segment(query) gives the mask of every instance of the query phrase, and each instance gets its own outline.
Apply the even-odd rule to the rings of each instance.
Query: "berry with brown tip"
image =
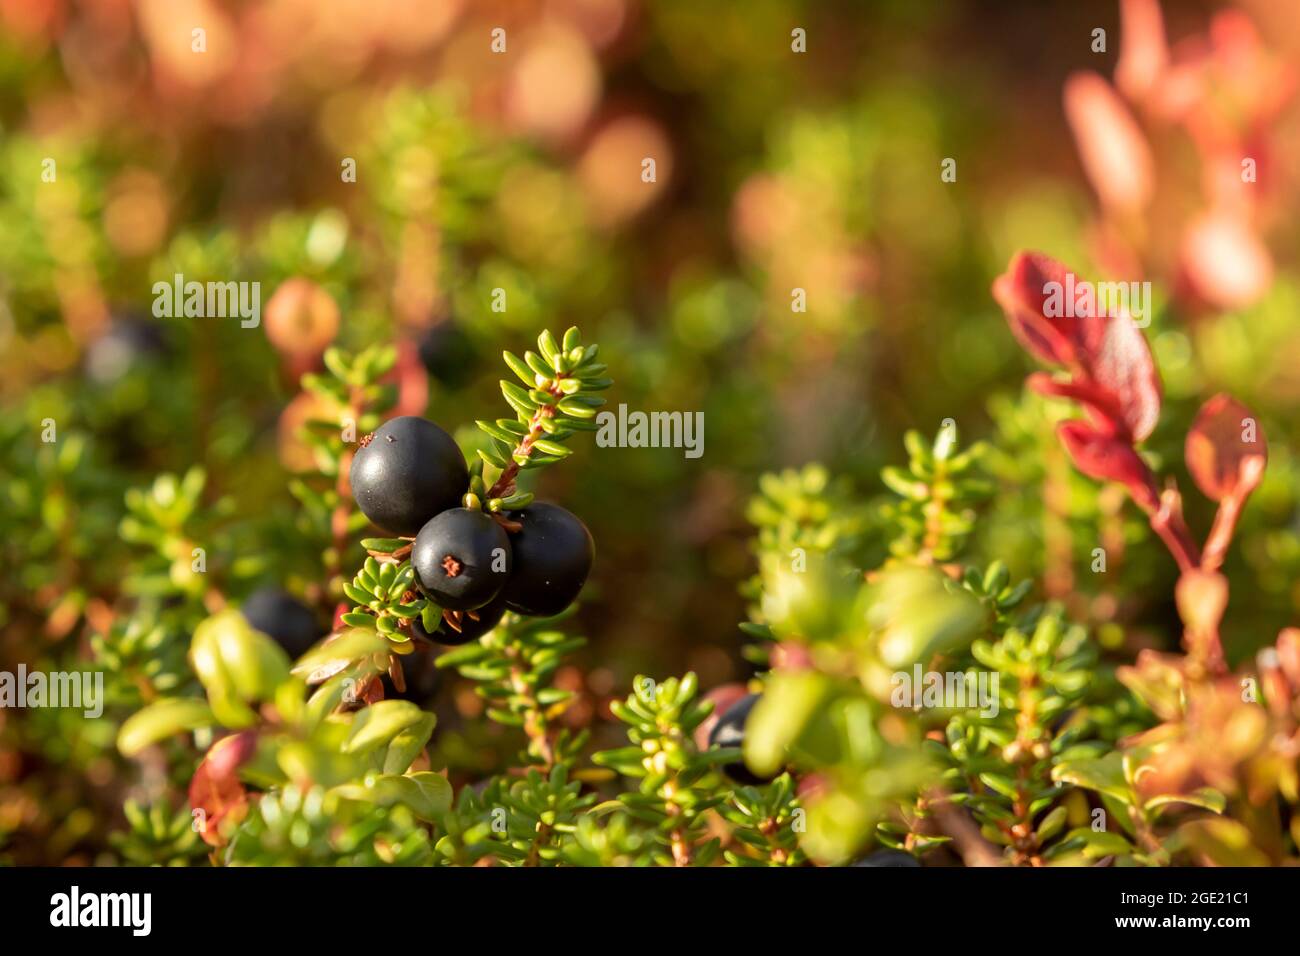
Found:
[[[418,532],[411,553],[411,562],[422,590],[435,603],[445,610],[468,611],[483,607],[500,593],[512,570],[512,545],[502,525],[484,512],[461,507],[448,509],[430,519]]]

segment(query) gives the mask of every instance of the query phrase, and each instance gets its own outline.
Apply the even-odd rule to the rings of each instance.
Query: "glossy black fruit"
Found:
[[[593,537],[581,520],[565,509],[553,504],[537,502],[508,515],[523,527],[511,535],[514,558],[514,571],[503,592],[509,609],[525,615],[548,616],[560,613],[577,598],[591,569],[594,553]]]
[[[473,378],[478,355],[468,335],[449,318],[427,330],[419,340],[418,354],[429,375],[444,385],[455,388],[465,384]]]
[[[429,634],[423,627],[419,617],[412,622],[413,633],[441,645],[450,646],[459,646],[478,639],[491,630],[499,623],[506,610],[504,599],[499,595],[488,604],[473,611],[462,612],[458,624],[459,632],[444,620],[435,633]]]
[[[464,457],[452,436],[432,422],[416,416],[401,416],[382,424],[353,458],[350,473],[352,492],[360,510],[379,528],[396,535],[415,535],[430,518],[459,504],[468,487],[469,477]]]
[[[272,638],[293,658],[299,657],[326,633],[316,616],[306,605],[280,588],[266,587],[256,591],[246,599],[241,609],[245,618],[252,627]]]
[[[854,867],[921,867],[920,862],[911,854],[901,851],[889,849],[874,852],[850,864]]]
[[[754,706],[761,695],[751,693],[737,701],[722,714],[709,736],[709,746],[714,747],[743,747],[745,725]],[[723,765],[722,771],[735,782],[746,785],[757,785],[769,782],[777,776],[761,777],[754,773],[741,761]]]
[[[500,593],[512,569],[512,547],[508,535],[497,521],[480,511],[463,508],[451,508],[433,517],[419,530],[411,554],[411,562],[420,585],[428,597],[444,609],[466,611],[484,606]]]

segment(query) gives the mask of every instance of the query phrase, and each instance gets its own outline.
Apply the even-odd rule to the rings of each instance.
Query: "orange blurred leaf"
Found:
[[[200,835],[209,846],[220,847],[226,842],[222,825],[227,821],[236,825],[248,811],[248,795],[238,776],[239,768],[251,758],[256,748],[256,733],[245,731],[221,739],[212,746],[195,771],[189,787],[190,807],[203,813]]]
[[[1227,605],[1229,591],[1227,579],[1219,573],[1194,569],[1183,572],[1176,585],[1176,602],[1180,617],[1190,634],[1216,634]]]
[[[1126,106],[1108,82],[1098,74],[1084,71],[1076,73],[1067,78],[1064,89],[1064,104],[1066,117],[1073,133],[1085,173],[1104,208],[1124,212],[1139,210],[1148,204],[1154,190],[1154,163],[1146,138]]]
[[[1185,457],[1188,468],[1198,487],[1210,500],[1221,501],[1229,497],[1244,499],[1259,484],[1267,462],[1267,443],[1254,415],[1245,406],[1225,393],[1212,398],[1203,405],[1188,434],[1185,445]]]

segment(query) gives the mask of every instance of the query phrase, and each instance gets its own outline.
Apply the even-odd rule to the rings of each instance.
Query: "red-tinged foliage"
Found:
[[[1246,407],[1229,396],[1220,394],[1211,399],[1203,406],[1186,439],[1185,456],[1188,467],[1198,487],[1211,499],[1220,502],[1214,525],[1207,539],[1202,564],[1211,571],[1222,565],[1246,500],[1262,478],[1267,462],[1267,443],[1255,417]]]
[[[1101,480],[1118,481],[1126,486],[1137,503],[1148,512],[1159,507],[1159,496],[1152,473],[1140,456],[1130,445],[1121,439],[1092,428],[1082,421],[1068,421],[1058,425],[1058,435],[1076,466],[1086,475]]]
[[[1267,443],[1254,415],[1246,406],[1226,394],[1218,394],[1203,405],[1186,438],[1185,457],[1190,474],[1202,492],[1217,503],[1227,498],[1244,498],[1258,485],[1267,463]]]
[[[1159,0],[1121,0],[1121,42],[1114,77],[1117,86],[1131,101],[1142,100],[1161,78],[1169,63],[1169,52]]]
[[[1114,396],[1090,381],[1063,380],[1055,378],[1048,373],[1036,372],[1028,376],[1027,383],[1030,388],[1041,395],[1071,400],[1082,406],[1095,427],[1109,435],[1115,433],[1114,422],[1122,419],[1119,408],[1114,402]]]
[[[1137,748],[1151,747],[1135,787],[1145,799],[1161,794],[1189,793],[1201,786],[1209,786],[1230,797],[1245,791],[1247,799],[1259,800],[1268,790],[1264,775],[1251,766],[1266,760],[1269,722],[1264,709],[1244,703],[1239,676],[1226,675],[1210,680],[1186,680],[1182,687],[1182,716],[1177,720],[1162,724],[1128,741]],[[1250,793],[1257,786],[1263,793]]]
[[[1067,367],[1077,363],[1073,340],[1074,319],[1061,317],[1049,318],[1044,315],[1047,283],[1053,282],[1065,285],[1067,271],[1061,263],[1041,253],[1022,252],[1013,257],[1006,272],[995,279],[992,288],[993,296],[1003,309],[1013,334],[1029,352],[1041,361]]]
[[[1159,419],[1161,406],[1161,388],[1153,357],[1143,334],[1127,316],[1114,316],[1084,322],[1085,340],[1088,345],[1089,371],[1095,384],[1110,395],[1113,403],[1118,406],[1125,431],[1117,430],[1117,434],[1127,434],[1135,442],[1143,441],[1154,429]]]
[[[1274,269],[1271,254],[1245,213],[1223,204],[1224,208],[1213,210],[1198,217],[1187,225],[1178,252],[1180,285],[1193,302],[1198,302],[1216,309],[1243,308],[1258,300],[1272,283]]]
[[[1085,71],[1073,74],[1067,79],[1064,89],[1064,107],[1086,175],[1104,207],[1120,213],[1139,211],[1150,202],[1155,186],[1154,161],[1146,138],[1124,102],[1106,80],[1097,74]]]
[[[1045,314],[1049,295],[1067,298],[1080,284],[1059,262],[1039,253],[1021,253],[1014,256],[1006,272],[996,280],[992,290],[1016,336],[1032,354],[1043,360],[1065,366],[1069,379],[1058,379],[1039,373],[1029,376],[1029,386],[1042,394],[1073,400],[1085,410],[1089,421],[1067,421],[1057,431],[1076,467],[1089,477],[1122,483],[1146,514],[1184,573],[1198,566],[1212,572],[1221,565],[1247,491],[1225,500],[1203,553],[1184,521],[1181,496],[1173,482],[1161,492],[1156,477],[1134,446],[1152,433],[1161,411],[1161,388],[1151,351],[1139,328],[1123,314],[1076,318]],[[1225,483],[1216,470],[1233,468],[1228,438],[1215,437],[1205,452],[1200,436],[1193,443],[1200,470],[1214,476],[1211,488]],[[1262,459],[1257,456],[1237,468],[1233,488],[1253,487],[1262,471]],[[1216,436],[1221,428],[1216,414],[1206,418],[1206,435],[1212,427]],[[1234,414],[1224,399],[1211,403],[1211,412],[1223,405],[1222,415]],[[1049,282],[1062,287],[1049,289]]]
[[[1150,525],[1165,543],[1182,571],[1201,566],[1203,562],[1200,550],[1193,539],[1184,519],[1181,494],[1174,483],[1161,492],[1159,509],[1150,516]]]
[[[223,738],[214,744],[197,768],[191,780],[189,791],[190,804],[193,809],[202,811],[204,824],[200,829],[201,838],[212,847],[221,847],[225,842],[222,824],[227,821],[238,823],[248,811],[248,794],[238,776],[239,768],[251,758],[256,748],[257,737],[253,731],[245,731]]]
[[[1219,634],[1219,627],[1228,603],[1229,587],[1227,579],[1219,573],[1194,568],[1183,572],[1177,584],[1175,595],[1179,614],[1185,625],[1185,642],[1192,657],[1214,670],[1221,670],[1223,664]]]
[[[1022,252],[1013,257],[1006,272],[995,280],[992,293],[1003,309],[1014,334],[1030,353],[1043,361],[1065,367],[1071,376],[1069,382],[1047,385],[1040,379],[1033,382],[1036,388],[1083,402],[1098,427],[1133,444],[1148,437],[1159,419],[1162,391],[1150,348],[1141,332],[1127,315],[1059,316],[1045,314],[1051,282],[1063,289],[1081,285],[1072,272],[1057,261],[1041,253]]]

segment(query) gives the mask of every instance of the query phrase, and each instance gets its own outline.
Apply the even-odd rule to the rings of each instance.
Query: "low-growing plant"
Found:
[[[1173,482],[1163,486],[1137,446],[1159,419],[1160,383],[1143,337],[1123,315],[1064,321],[1044,314],[1041,286],[1063,268],[1042,256],[1019,256],[994,288],[1015,333],[1033,355],[1063,368],[1061,377],[1030,376],[1035,391],[1079,404],[1087,418],[1057,425],[1066,453],[1084,474],[1124,487],[1178,565],[1184,654],[1143,651],[1130,663],[1103,647],[1058,599],[1035,600],[1038,584],[968,554],[981,503],[997,489],[987,443],[960,448],[955,420],[944,421],[933,441],[906,435],[907,467],[886,467],[881,480],[895,498],[865,499],[818,465],[765,477],[751,505],[758,573],[747,585],[753,680],[703,691],[696,676],[635,678],[630,695],[609,706],[628,742],[593,751],[591,729],[566,720],[580,693],[554,679],[586,642],[566,628],[591,563],[592,542],[578,518],[519,487],[528,473],[567,458],[574,435],[592,429],[607,371],[574,329],[506,362],[521,384],[500,384],[515,417],[477,422],[485,440],[468,466],[451,435],[421,418],[379,419],[391,354],[328,355],[329,376],[307,376],[305,387],[340,401],[340,420],[308,422],[321,470],[293,487],[321,541],[320,581],[254,610],[215,609],[194,626],[187,668],[154,662],[133,673],[133,648],[167,630],[147,616],[97,645],[106,669],[145,688],[118,738],[127,756],[162,748],[173,768],[193,767],[186,785],[195,827],[214,863],[481,865],[941,865],[1161,865],[1188,861],[1277,863],[1295,855],[1296,834],[1284,828],[1296,801],[1297,631],[1285,631],[1254,672],[1232,673],[1217,637],[1228,589],[1220,570],[1237,519],[1267,459],[1262,431],[1244,407],[1224,396],[1207,403],[1187,439],[1188,470],[1221,510],[1203,548],[1192,536]],[[516,756],[459,792],[426,752],[437,722],[407,691],[415,659],[471,682],[487,720],[519,738]],[[221,601],[174,570],[193,534],[187,524],[201,474],[130,500],[131,540],[153,544],[161,589],[192,609]],[[131,829],[114,840],[136,862],[189,863],[197,851],[177,817],[164,804],[128,809]],[[278,634],[298,612],[338,598],[332,630],[293,660]],[[368,519],[388,534],[351,544]],[[350,581],[340,573],[344,554],[359,562]]]

